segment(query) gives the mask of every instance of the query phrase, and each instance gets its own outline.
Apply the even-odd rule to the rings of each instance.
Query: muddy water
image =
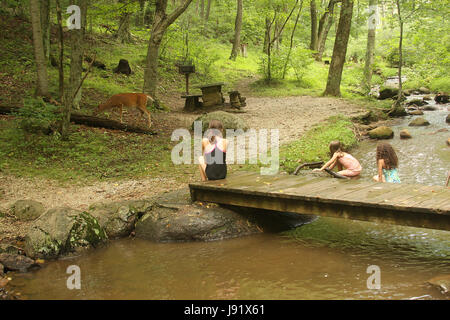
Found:
[[[14,275],[13,283],[25,298],[36,299],[415,299],[446,299],[437,289],[426,284],[426,280],[439,275],[450,274],[450,232],[327,218],[320,218],[314,222],[284,233],[259,235],[225,241],[205,243],[171,243],[161,244],[135,239],[127,239],[110,242],[107,246],[88,253],[80,257],[51,262],[39,271],[24,275]],[[398,132],[409,123],[408,118],[394,126],[395,138],[390,141],[396,149],[400,160],[400,172],[403,183],[443,184],[450,162],[450,149],[444,144],[449,132],[427,134],[446,127],[445,117],[448,112],[444,107],[439,111],[425,112],[425,117],[433,124],[426,128],[408,128],[414,139],[402,141],[398,138]],[[366,141],[354,153],[361,161],[364,167],[364,180],[375,174],[375,142]],[[66,270],[69,265],[79,265],[81,272],[81,290],[69,290],[66,285],[67,277]],[[369,265],[377,265],[381,272],[381,289],[368,289],[367,280],[370,275],[366,272]]]

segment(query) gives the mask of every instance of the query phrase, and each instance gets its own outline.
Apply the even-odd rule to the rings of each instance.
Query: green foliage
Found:
[[[293,71],[297,80],[302,81],[304,76],[311,65],[314,61],[312,57],[312,51],[304,48],[300,46],[296,46],[298,47],[293,48],[290,59],[289,64]]]
[[[351,121],[342,116],[334,116],[336,117],[331,117],[324,123],[318,125],[309,131],[299,140],[281,147],[280,150],[280,166],[290,173],[294,171],[299,164],[297,161],[298,159],[302,163],[307,162],[326,161],[330,158],[329,149],[329,143],[334,140],[339,140],[343,146],[345,150],[348,150],[357,144],[357,140],[353,131]]]
[[[16,112],[17,122],[18,127],[28,133],[43,133],[48,134],[52,132],[57,127],[57,123],[61,120],[61,113],[58,113],[58,107],[46,103],[41,99],[34,99],[28,98],[24,100],[24,106]]]

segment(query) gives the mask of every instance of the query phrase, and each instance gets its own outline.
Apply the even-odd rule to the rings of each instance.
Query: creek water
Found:
[[[80,256],[48,263],[41,270],[31,273],[14,275],[13,283],[25,298],[34,299],[417,299],[447,299],[437,289],[427,284],[427,280],[433,277],[450,273],[450,232],[330,218],[320,218],[311,223],[282,233],[268,233],[223,241],[203,243],[157,243],[136,239],[127,239],[112,241],[106,246]],[[445,117],[448,112],[447,106],[442,106],[436,111],[426,111],[424,117],[432,124],[428,127],[418,128],[408,127],[409,116],[393,126],[395,137],[389,141],[397,151],[400,164],[399,171],[403,183],[418,183],[430,185],[443,185],[450,165],[450,148],[446,146],[447,132],[428,134],[447,127]],[[352,153],[360,159],[364,170],[362,179],[369,179],[376,174],[375,157],[376,142],[365,141]],[[81,271],[81,290],[68,290],[66,282],[69,275],[65,273],[69,265],[78,265]],[[373,264],[380,268],[381,289],[368,289],[367,282],[370,275],[366,269]],[[398,131],[407,127],[414,138],[400,141]]]

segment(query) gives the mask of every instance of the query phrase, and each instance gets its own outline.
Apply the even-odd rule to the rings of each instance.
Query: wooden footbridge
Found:
[[[358,180],[344,180],[325,177],[304,176],[304,177],[284,175],[264,176],[249,172],[241,172],[229,175],[225,180],[202,182],[190,184],[191,197],[193,201],[203,201],[221,204],[296,213],[393,224],[450,231],[450,189],[442,186],[431,186],[369,182]]]

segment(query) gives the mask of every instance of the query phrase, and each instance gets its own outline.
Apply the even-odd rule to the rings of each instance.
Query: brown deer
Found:
[[[123,93],[114,95],[110,98],[104,103],[99,105],[95,113],[97,114],[108,109],[114,108],[116,107],[120,108],[120,118],[121,124],[123,121],[123,108],[131,108],[135,107],[140,111],[142,116],[146,113],[148,120],[148,127],[151,128],[151,115],[146,107],[149,100],[154,102],[154,99],[150,96],[146,94],[142,93]]]

